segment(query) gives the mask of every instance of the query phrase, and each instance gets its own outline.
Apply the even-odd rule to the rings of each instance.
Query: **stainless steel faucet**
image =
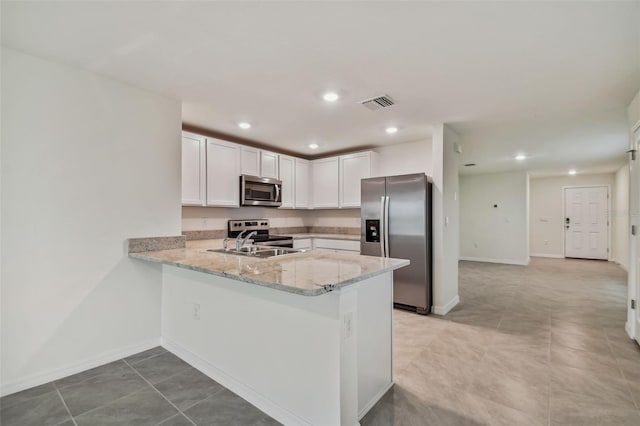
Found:
[[[257,231],[252,231],[244,238],[242,238],[246,231],[247,230],[243,231],[237,236],[236,241],[236,251],[240,251],[247,240],[248,240],[253,236],[257,234]]]

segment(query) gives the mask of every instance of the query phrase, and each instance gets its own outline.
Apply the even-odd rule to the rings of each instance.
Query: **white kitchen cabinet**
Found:
[[[202,206],[206,205],[206,137],[184,132],[182,138],[182,205],[191,206]]]
[[[266,178],[279,179],[279,163],[278,159],[279,155],[275,153],[267,151],[261,150],[260,153],[260,177]]]
[[[310,162],[306,160],[295,158],[295,185],[294,196],[295,208],[310,208],[310,194],[311,190],[310,181]]]
[[[283,155],[279,155],[279,167],[280,179],[282,182],[281,192],[282,202],[281,208],[294,208],[295,206],[294,200],[295,184],[295,158]]]
[[[339,179],[339,196],[340,200],[339,205],[340,208],[359,208],[361,204],[361,179],[367,178],[371,177],[377,160],[377,153],[371,151],[363,152],[340,156],[339,160],[340,164]]]
[[[308,249],[308,250],[312,249],[313,245],[312,246],[312,241],[309,237],[304,239],[297,239],[293,241],[293,248],[296,249]]]
[[[313,160],[312,163],[312,203],[313,208],[339,208],[339,157],[328,158]]]
[[[345,251],[360,253],[360,241],[356,240],[344,240],[321,238],[313,238],[313,249],[316,250]]]
[[[206,181],[206,204],[209,206],[239,207],[239,179],[241,168],[241,146],[236,144],[211,138],[207,138],[206,159],[206,168],[207,172]]]
[[[256,148],[245,146],[241,146],[241,174],[253,176],[260,176],[260,150]]]

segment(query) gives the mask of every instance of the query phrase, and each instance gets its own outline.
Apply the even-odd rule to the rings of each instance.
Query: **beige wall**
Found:
[[[563,196],[563,186],[583,186],[610,185],[611,207],[615,205],[612,193],[616,186],[616,180],[615,173],[607,174],[565,176],[539,178],[531,179],[530,186],[530,256],[564,257],[563,244],[564,237]],[[609,244],[610,250],[613,244],[610,240]]]
[[[525,171],[511,173],[497,173],[477,175],[464,175],[460,177],[460,253],[461,259],[513,264],[528,264],[529,259],[528,230],[528,177]]]
[[[329,226],[334,227],[347,227],[360,228],[360,209],[332,209],[310,210],[295,210],[258,207],[224,208],[204,207],[182,207],[182,231],[209,230],[220,230],[227,229],[227,220],[232,219],[256,219],[265,218],[269,219],[271,227]]]

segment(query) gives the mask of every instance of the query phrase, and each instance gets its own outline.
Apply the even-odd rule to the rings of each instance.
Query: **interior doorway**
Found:
[[[609,212],[610,188],[606,186],[582,186],[578,187],[563,187],[564,209],[564,226],[565,230],[564,257],[574,258],[608,260],[609,256]]]

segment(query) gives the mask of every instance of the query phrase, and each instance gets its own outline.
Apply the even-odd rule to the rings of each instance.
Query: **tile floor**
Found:
[[[445,317],[418,315],[396,310],[394,317],[394,370],[396,386],[360,421],[363,426],[421,425],[509,425],[640,425],[640,348],[625,336],[626,304],[626,273],[610,262],[554,259],[534,259],[527,267],[464,262],[460,263],[460,305]],[[0,399],[0,422],[1,426],[80,425],[276,425],[276,421],[161,348],[156,348],[122,360]]]
[[[528,267],[469,262],[460,262],[460,305],[445,317],[430,316],[426,319],[409,313],[394,311],[394,388],[360,421],[363,426],[418,425],[503,425],[508,426],[569,425],[640,425],[640,347],[625,335],[627,286],[625,272],[612,262],[534,258]]]

